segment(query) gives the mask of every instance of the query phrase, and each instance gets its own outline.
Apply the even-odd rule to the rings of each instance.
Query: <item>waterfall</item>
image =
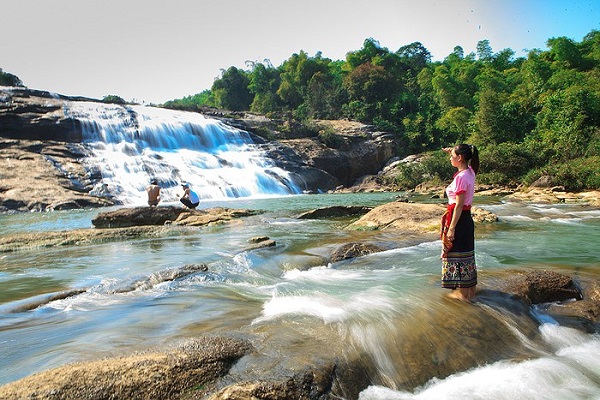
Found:
[[[201,114],[141,106],[125,106],[87,102],[67,102],[64,107],[65,116],[81,121],[84,143],[91,155],[84,160],[91,175],[101,179],[96,187],[105,185],[112,196],[126,204],[142,205],[146,203],[145,189],[151,178],[157,179],[160,186],[162,202],[177,201],[182,192],[179,183],[187,181],[202,199],[219,199],[245,197],[259,197],[298,194],[302,191],[294,182],[290,173],[276,166],[253,142],[248,132],[231,127],[217,120],[205,117]]]

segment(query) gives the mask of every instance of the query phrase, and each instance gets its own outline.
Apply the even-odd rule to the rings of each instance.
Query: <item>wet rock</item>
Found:
[[[536,304],[561,301],[582,299],[582,295],[580,289],[576,286],[571,277],[553,271],[543,270],[537,270],[535,271],[511,271],[511,275],[499,283],[501,284],[500,290],[511,294],[531,304]]]
[[[230,368],[239,358],[253,350],[248,341],[222,337],[201,337],[186,342],[172,349],[67,365],[33,375],[0,387],[0,398],[8,400],[33,399],[87,399],[91,400],[116,399],[179,399],[185,394],[196,393],[220,377],[226,375]]]
[[[261,211],[242,209],[233,209],[221,207],[217,207],[215,208],[200,210],[186,210],[182,211],[172,224],[186,226],[200,226],[224,223],[236,219],[256,215]]]
[[[240,209],[232,209],[219,207],[203,210],[190,210],[185,208],[169,206],[170,207],[146,207],[124,208],[113,211],[101,213],[91,221],[96,228],[110,228],[155,225],[155,226],[169,224],[187,226],[200,226],[229,221],[233,219],[257,214],[257,211]]]
[[[571,327],[585,331],[589,333],[596,333],[600,327],[600,301],[588,300],[582,300],[555,304],[557,303],[550,304],[548,308],[544,310],[562,325]]]
[[[350,259],[358,257],[385,250],[385,249],[381,247],[374,244],[364,243],[348,243],[336,249],[332,254],[330,260],[331,262],[335,262],[347,259]]]
[[[248,241],[251,245],[244,250],[245,251],[253,250],[261,248],[272,247],[276,246],[276,241],[269,238],[269,237],[264,236],[260,236],[258,237],[254,237],[249,239]]]
[[[55,231],[13,234],[0,236],[0,253],[16,251],[27,249],[60,246],[73,246],[87,244],[121,240],[129,240],[137,238],[146,238],[159,237],[165,234],[165,227],[147,226],[141,226],[137,227],[133,227],[109,229],[83,229],[55,232]]]
[[[352,216],[359,215],[363,215],[367,213],[373,209],[371,207],[359,206],[332,206],[312,210],[305,212],[301,214],[296,218],[301,219],[309,219],[332,218]]]
[[[113,211],[104,212],[100,213],[92,220],[92,224],[97,228],[116,228],[136,226],[157,225],[163,225],[168,221],[174,221],[186,210],[180,207],[136,207],[132,208],[123,208]]]
[[[584,299],[587,299],[596,301],[600,301],[600,281],[595,281],[591,282],[584,286],[583,291],[583,295]]]
[[[326,367],[297,373],[293,376],[283,380],[257,381],[235,383],[220,390],[209,397],[208,400],[236,400],[259,399],[281,400],[298,399],[315,399],[328,398],[329,393],[333,382],[333,372],[335,369],[335,364],[331,364]]]

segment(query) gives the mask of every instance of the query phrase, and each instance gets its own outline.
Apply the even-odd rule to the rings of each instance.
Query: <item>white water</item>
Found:
[[[247,132],[228,126],[217,120],[204,117],[200,114],[140,106],[124,106],[84,102],[65,103],[65,116],[79,120],[82,124],[85,145],[93,154],[84,161],[90,171],[100,171],[102,177],[92,194],[103,184],[107,185],[111,196],[126,204],[143,205],[147,199],[145,192],[151,178],[156,178],[162,188],[161,197],[163,202],[177,201],[182,193],[180,182],[189,182],[202,199],[217,199],[297,194],[301,192],[289,173],[278,167],[255,146]]]
[[[379,386],[372,386],[361,393],[359,400],[405,400],[474,399],[514,400],[518,399],[545,400],[600,399],[600,335],[588,335],[573,329],[551,324],[545,324],[540,327],[541,338],[553,349],[540,358],[520,362],[502,361],[450,376],[444,380],[433,379],[425,385],[412,392],[397,391]]]

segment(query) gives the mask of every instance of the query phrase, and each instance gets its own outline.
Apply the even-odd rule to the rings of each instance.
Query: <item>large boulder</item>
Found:
[[[172,349],[125,356],[63,366],[33,375],[0,387],[0,398],[7,400],[34,399],[76,399],[80,400],[127,399],[180,399],[184,394],[195,391],[227,374],[231,366],[240,358],[251,351],[252,347],[247,341],[221,337],[203,337],[190,340]]]
[[[499,282],[497,289],[510,294],[530,304],[537,304],[560,301],[581,300],[582,296],[581,290],[569,276],[552,271],[546,270],[539,270],[529,271],[513,270]]]
[[[297,216],[298,219],[310,219],[333,218],[347,217],[352,216],[363,215],[367,213],[373,209],[371,207],[359,206],[330,206],[332,207],[327,207],[316,209],[311,210],[304,212]]]
[[[186,226],[200,226],[229,221],[233,219],[257,214],[257,211],[241,209],[233,209],[221,207],[217,207],[203,210],[192,210],[181,207],[168,206],[164,207],[140,207],[122,208],[117,210],[100,213],[91,221],[96,228],[119,228],[136,226],[159,225],[172,224]]]
[[[350,259],[367,255],[369,254],[383,251],[385,249],[375,244],[369,243],[348,243],[341,246],[334,250],[331,255],[330,261],[333,262]]]
[[[438,233],[440,225],[441,217],[445,210],[444,206],[437,204],[420,204],[397,201],[378,206],[373,209],[359,219],[348,226],[348,229],[363,230],[397,230],[408,233],[414,233],[430,235]]]

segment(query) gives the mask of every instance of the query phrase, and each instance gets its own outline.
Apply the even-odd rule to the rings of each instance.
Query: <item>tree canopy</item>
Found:
[[[482,178],[484,182],[509,184],[530,183],[543,174],[556,176],[556,182],[574,188],[599,187],[600,128],[600,31],[592,30],[580,43],[566,37],[549,38],[547,42],[548,50],[533,49],[524,57],[515,58],[514,50],[506,49],[494,52],[488,39],[478,42],[475,53],[466,54],[460,45],[442,61],[432,61],[430,52],[419,42],[410,43],[392,52],[373,38],[366,39],[360,49],[347,52],[345,60],[334,61],[324,57],[320,52],[312,56],[303,51],[292,55],[277,68],[267,61],[248,63],[248,71],[231,67],[218,77],[208,93],[170,102],[168,106],[186,105],[187,109],[204,105],[276,115],[286,115],[301,119],[325,118],[334,119],[345,118],[371,124],[396,135],[404,145],[398,151],[400,157],[410,152],[434,151],[445,145],[461,142],[473,143],[482,149]],[[569,162],[575,159],[590,172],[587,180],[578,179],[578,183],[565,182]]]

